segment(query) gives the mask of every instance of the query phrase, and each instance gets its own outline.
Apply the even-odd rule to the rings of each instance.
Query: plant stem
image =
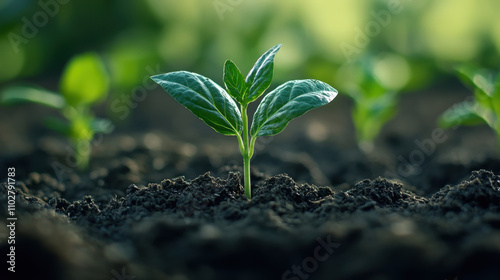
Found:
[[[248,121],[247,110],[248,104],[242,105],[241,106],[241,110],[243,126],[243,137],[242,142],[243,148],[240,147],[240,150],[242,150],[243,161],[244,167],[244,180],[245,194],[248,199],[251,199],[251,190],[250,167],[250,160],[252,156],[253,152],[249,144],[249,136]]]
[[[244,155],[244,180],[245,190],[245,194],[248,199],[251,199],[251,187],[250,168],[250,157],[246,156],[246,158]]]
[[[64,110],[64,116],[69,120],[70,124],[69,138],[70,138],[73,146],[76,163],[76,167],[81,171],[86,170],[88,167],[91,155],[92,141],[94,135],[94,131],[92,125],[93,116],[88,112],[88,108],[83,106],[73,107],[67,106]]]
[[[78,169],[81,171],[86,170],[88,167],[90,158],[91,150],[90,152],[91,147],[89,145],[88,141],[79,139],[81,140],[78,140],[74,141],[75,157],[77,164]]]

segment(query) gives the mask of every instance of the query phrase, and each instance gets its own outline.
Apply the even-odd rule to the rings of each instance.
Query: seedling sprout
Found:
[[[472,126],[486,123],[496,133],[498,149],[500,152],[500,73],[496,74],[490,71],[476,68],[469,66],[463,66],[457,69],[458,75],[464,83],[471,86],[474,90],[474,96],[473,100],[467,100],[460,103],[445,111],[438,122],[441,127],[446,128],[464,125]]]
[[[260,57],[245,78],[233,61],[227,60],[224,66],[223,79],[226,89],[225,90],[210,79],[198,74],[185,71],[178,71],[157,75],[150,77],[158,84],[171,96],[178,102],[184,106],[217,132],[225,135],[236,136],[243,159],[245,196],[251,199],[250,161],[253,155],[256,138],[263,136],[270,136],[280,133],[291,120],[302,115],[310,110],[328,104],[337,96],[337,90],[323,82],[313,79],[288,81],[267,94],[262,100],[255,113],[250,128],[247,112],[248,104],[259,98],[270,85],[273,77],[274,58],[281,46],[280,44],[271,48]]]
[[[355,128],[358,145],[361,150],[365,152],[371,152],[374,147],[374,142],[380,131],[385,124],[394,117],[402,88],[406,85],[409,79],[409,68],[408,64],[404,58],[396,54],[389,53],[377,56],[363,55],[357,63],[345,65],[339,71],[338,82],[343,84],[346,94],[354,101],[354,107],[352,113],[353,121]]]
[[[95,118],[91,111],[91,106],[103,100],[108,95],[109,79],[107,73],[102,63],[97,54],[91,53],[86,53],[75,57],[69,62],[64,71],[60,84],[60,90],[61,94],[40,88],[24,86],[15,86],[7,88],[4,90],[0,100],[2,104],[8,105],[20,103],[35,103],[53,108],[60,111],[65,120],[51,117],[45,119],[46,126],[60,133],[68,138],[73,145],[76,167],[82,170],[87,168],[91,152],[91,141],[96,133],[110,133],[113,128],[109,120]]]

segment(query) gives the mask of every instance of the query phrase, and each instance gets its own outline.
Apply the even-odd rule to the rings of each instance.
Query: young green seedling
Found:
[[[59,110],[66,121],[56,118],[46,118],[45,121],[46,126],[68,137],[72,144],[74,149],[75,163],[78,168],[82,170],[87,168],[91,151],[91,142],[95,133],[110,133],[113,128],[109,120],[103,119],[96,119],[90,110],[91,106],[106,97],[108,92],[109,82],[108,76],[102,63],[98,56],[93,53],[87,53],[75,57],[69,62],[64,71],[60,86],[61,95],[44,89],[24,86],[14,86],[4,90],[0,100],[1,103],[6,105],[29,102],[44,105]]]
[[[463,83],[473,86],[474,92],[474,99],[464,101],[445,111],[438,121],[438,123],[441,127],[446,128],[462,125],[476,125],[485,123],[493,129],[497,136],[498,146],[500,152],[500,72],[496,75],[489,71],[476,69],[469,66],[463,66],[456,70]]]
[[[373,57],[365,56],[360,59],[359,63],[343,66],[338,77],[345,88],[345,92],[354,102],[354,107],[352,114],[358,145],[360,149],[366,152],[372,152],[375,139],[386,122],[393,118],[396,112],[396,107],[399,100],[400,90],[408,81],[408,66],[406,62],[402,57],[392,54],[387,54],[380,57]]]
[[[251,199],[250,160],[253,156],[255,141],[260,136],[268,136],[280,133],[291,120],[302,115],[310,110],[327,104],[337,96],[337,90],[323,82],[309,79],[289,81],[278,87],[265,96],[255,112],[250,130],[247,112],[248,104],[259,98],[270,85],[273,77],[274,57],[282,44],[275,46],[263,54],[258,60],[245,78],[235,64],[229,60],[225,61],[223,79],[227,91],[211,80],[198,74],[184,71],[173,72],[157,75],[150,77],[170,95],[216,131],[224,135],[233,135],[237,137],[244,164],[244,184],[246,197]]]

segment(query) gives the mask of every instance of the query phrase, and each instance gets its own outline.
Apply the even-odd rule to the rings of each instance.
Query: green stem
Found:
[[[250,157],[247,156],[246,158],[245,155],[243,159],[244,161],[244,178],[245,192],[245,196],[249,199],[251,199],[251,187],[250,168]]]
[[[249,145],[249,135],[248,122],[247,109],[248,105],[243,105],[242,103],[241,107],[241,111],[243,124],[243,135],[242,140],[240,146],[240,149],[242,152],[244,168],[244,180],[245,194],[248,199],[251,199],[251,190],[250,167],[250,160],[252,156],[253,151]]]
[[[88,145],[90,145],[88,141],[79,139],[81,140],[78,140],[74,141],[75,156],[78,168],[81,171],[85,170],[88,168],[90,157],[91,152],[90,151],[91,147]]]
[[[74,154],[76,162],[77,168],[81,171],[86,170],[89,164],[91,153],[91,143],[94,133],[91,123],[92,119],[93,119],[92,115],[88,112],[88,108],[84,107],[85,106],[73,107],[67,106],[64,110],[65,117],[69,120],[71,127],[69,136],[71,139],[75,154]]]

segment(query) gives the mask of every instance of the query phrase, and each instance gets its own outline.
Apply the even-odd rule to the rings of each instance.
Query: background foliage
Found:
[[[221,62],[230,57],[241,66],[242,71],[248,71],[255,57],[274,44],[283,43],[284,47],[276,62],[277,83],[291,77],[305,76],[334,83],[337,69],[350,60],[367,53],[374,55],[387,52],[400,54],[406,58],[410,66],[411,79],[408,88],[420,88],[439,79],[458,63],[468,61],[487,67],[498,66],[500,45],[500,22],[496,13],[500,8],[500,2],[493,0],[470,1],[466,0],[375,1],[359,0],[350,1],[290,0],[267,1],[227,0],[156,0],[136,1],[98,0],[79,1],[63,0],[3,0],[0,5],[0,82],[5,83],[28,78],[60,74],[64,65],[72,55],[86,51],[98,51],[105,55],[115,91],[126,91],[142,81],[146,66],[154,67],[159,60],[163,72],[182,69],[208,74],[214,78],[220,77]],[[399,5],[398,13],[389,13],[391,18],[383,17],[389,5]],[[26,40],[16,47],[10,34],[17,34]],[[346,56],[342,46],[354,46],[356,51],[352,56]],[[360,32],[369,37],[361,44],[355,44]],[[26,30],[27,21],[31,23],[34,30]],[[32,38],[23,37],[23,27],[27,32]]]

